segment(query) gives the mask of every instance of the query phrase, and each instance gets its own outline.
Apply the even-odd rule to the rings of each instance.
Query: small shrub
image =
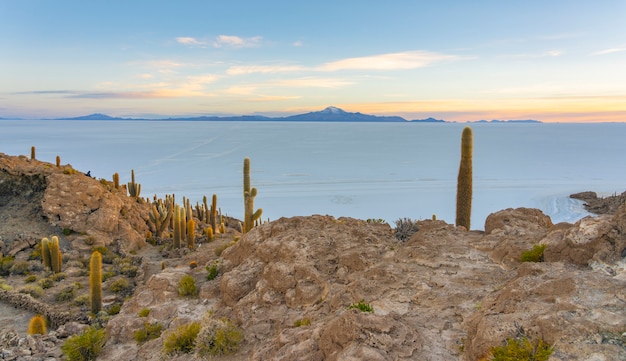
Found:
[[[126,292],[130,289],[130,285],[128,280],[124,278],[121,278],[117,280],[112,282],[109,286],[109,290],[114,293],[117,294],[125,293]]]
[[[29,269],[29,263],[26,261],[14,261],[11,267],[10,268],[10,273],[13,275],[24,275],[28,273]]]
[[[135,341],[139,344],[149,341],[153,339],[159,338],[162,332],[162,325],[159,323],[144,323],[143,328],[134,332],[134,337]]]
[[[102,274],[102,281],[105,282],[109,279],[115,277],[117,275],[116,272],[112,271],[107,271]]]
[[[349,308],[350,309],[357,309],[361,311],[362,312],[368,312],[373,313],[374,311],[373,307],[369,304],[364,302],[364,299],[363,299],[358,302],[358,303],[350,305]]]
[[[52,275],[51,274],[51,279],[56,282],[58,282],[65,279],[66,278],[66,274],[62,272],[58,272],[60,273],[56,273]]]
[[[236,243],[234,240],[230,242],[216,247],[214,252],[217,257],[221,256],[222,252],[229,247],[230,247]]]
[[[84,294],[76,297],[73,302],[77,305],[80,306],[84,306],[90,303],[90,298],[88,294]]]
[[[106,340],[106,334],[104,329],[100,329],[93,327],[88,327],[83,333],[69,337],[61,347],[61,350],[67,359],[69,361],[82,361],[95,360],[102,350]]]
[[[547,361],[550,357],[554,350],[553,347],[546,343],[541,339],[540,339],[533,343],[525,337],[519,339],[511,338],[507,340],[505,346],[496,346],[491,349],[492,361],[509,361],[513,360],[518,361]]]
[[[55,297],[57,301],[62,302],[71,300],[75,298],[75,288],[72,286],[68,286],[70,287],[66,287],[59,292]]]
[[[184,275],[179,282],[179,285],[178,292],[180,296],[193,296],[197,295],[198,291],[195,282],[194,278],[190,275]]]
[[[146,317],[150,314],[151,310],[152,309],[146,308],[145,308],[140,311],[139,310],[138,316],[141,317]]]
[[[294,327],[309,326],[311,322],[310,319],[306,318],[302,318],[304,319],[299,319],[294,322]]]
[[[236,351],[243,338],[242,331],[238,328],[228,318],[214,319],[210,313],[203,318],[201,329],[197,336],[196,343],[196,350],[197,354],[203,357],[211,355],[221,355],[230,354]]]
[[[39,280],[37,284],[43,289],[46,289],[51,288],[54,284],[53,280],[49,278],[43,278]]]
[[[43,288],[37,285],[31,284],[30,284],[23,287],[18,291],[21,293],[28,294],[32,296],[34,298],[39,298],[43,296],[44,292]]]
[[[216,278],[219,272],[218,266],[218,262],[217,260],[210,266],[208,265],[204,268],[207,270],[208,274],[206,278],[208,281],[212,280]]]
[[[520,259],[523,262],[543,262],[543,254],[546,247],[546,245],[544,244],[536,244],[538,245],[534,245],[532,249],[522,252]]]
[[[395,221],[396,228],[394,234],[395,238],[401,241],[404,241],[412,237],[411,236],[419,231],[419,228],[416,221],[414,221],[409,218],[402,218]]]
[[[375,219],[371,218],[366,220],[367,223],[377,223],[382,224],[386,223],[384,219]]]
[[[191,261],[189,265],[190,269],[194,269],[198,267],[198,265],[197,261]]]
[[[11,272],[11,268],[13,265],[14,261],[14,257],[12,256],[5,256],[0,259],[0,276],[9,276]]]
[[[118,273],[132,278],[137,276],[138,271],[139,267],[133,264],[132,259],[128,258],[117,258],[113,260],[113,264]]]
[[[24,279],[25,284],[26,283],[32,283],[36,281],[37,280],[37,276],[35,275],[30,275],[28,276]]]
[[[169,355],[179,353],[191,353],[194,349],[195,341],[201,328],[200,323],[196,322],[191,323],[179,326],[176,330],[170,333],[165,340],[163,351]]]
[[[118,315],[121,309],[121,305],[119,303],[115,303],[111,305],[110,305],[107,310],[108,315]]]
[[[114,260],[119,257],[114,253],[110,251],[107,247],[101,246],[97,246],[99,247],[92,247],[91,251],[99,251],[102,257],[102,262],[108,264],[113,264]]]

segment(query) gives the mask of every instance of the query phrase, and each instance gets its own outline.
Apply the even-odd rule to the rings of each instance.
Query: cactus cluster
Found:
[[[244,160],[243,171],[243,184],[244,206],[244,221],[243,226],[242,233],[246,233],[251,230],[255,226],[255,222],[259,220],[262,214],[262,209],[260,208],[255,211],[254,208],[254,199],[257,194],[257,190],[255,187],[251,187],[250,176],[250,158],[246,157]]]
[[[135,177],[134,170],[131,170],[131,182],[128,182],[127,185],[128,191],[130,196],[136,198],[140,197],[141,188],[141,184],[135,182]]]
[[[466,230],[470,229],[471,206],[472,200],[472,163],[473,141],[473,136],[472,129],[467,125],[463,130],[462,134],[461,149],[461,157],[457,185],[456,212],[456,226],[463,226]]]
[[[160,238],[164,231],[169,225],[174,212],[174,197],[167,195],[165,201],[160,198],[153,203],[149,215],[149,217],[155,228],[155,236]]]
[[[62,269],[62,254],[60,249],[59,240],[57,236],[52,236],[51,240],[45,237],[41,240],[41,251],[42,261],[45,269],[49,269],[54,273],[59,273]]]

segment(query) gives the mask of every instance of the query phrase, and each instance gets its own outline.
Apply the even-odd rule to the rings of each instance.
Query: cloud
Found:
[[[457,60],[457,56],[425,51],[406,51],[408,52],[392,53],[361,57],[349,58],[323,64],[318,69],[322,71],[357,70],[408,70],[428,66],[435,63],[444,61]]]
[[[181,44],[188,45],[201,46],[206,45],[206,43],[198,40],[196,38],[190,37],[178,37],[177,36],[176,41]]]
[[[291,72],[304,70],[307,69],[301,66],[291,65],[259,66],[252,65],[250,66],[232,66],[227,70],[227,74],[232,75],[241,75],[257,73],[267,74],[270,73],[276,73]]]
[[[622,52],[626,51],[626,47],[617,47],[615,48],[611,48],[607,49],[592,53],[591,55],[597,56],[598,55],[605,55],[614,53],[618,52]]]
[[[282,87],[295,87],[308,88],[312,87],[323,88],[337,88],[346,86],[354,84],[353,82],[348,80],[333,78],[305,77],[299,78],[282,80],[276,81],[271,83],[272,85]]]
[[[41,91],[31,91],[17,92],[13,94],[25,95],[29,95],[29,94],[33,95],[60,94],[73,94],[77,93],[75,91],[63,90],[45,90]]]
[[[291,95],[287,96],[281,95],[259,95],[258,97],[252,98],[247,99],[247,101],[254,102],[270,102],[279,101],[292,100],[299,99],[302,97],[300,96],[295,96]]]
[[[230,35],[220,35],[214,40],[213,46],[218,48],[223,47],[233,47],[235,48],[252,47],[260,46],[259,45],[263,37],[257,36],[249,38],[243,38],[238,36]]]
[[[292,44],[295,47],[300,47],[304,45],[302,41],[300,40],[296,41]]]
[[[558,57],[564,54],[564,52],[560,50],[551,50],[546,52],[538,53],[525,53],[519,54],[505,55],[504,58],[521,59],[533,59],[537,58],[554,57]]]

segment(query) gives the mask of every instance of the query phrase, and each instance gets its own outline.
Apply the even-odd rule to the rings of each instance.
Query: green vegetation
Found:
[[[37,314],[30,319],[28,329],[28,334],[31,335],[35,334],[39,334],[43,335],[47,333],[46,325],[46,321],[44,317],[38,314]]]
[[[67,359],[69,361],[84,361],[95,360],[102,350],[106,340],[106,335],[105,330],[93,327],[88,327],[83,333],[69,337],[61,347],[61,350]]]
[[[373,313],[374,311],[373,307],[368,303],[365,303],[363,298],[358,303],[350,305],[349,308],[350,309],[357,309],[361,311],[362,312],[368,312]]]
[[[152,309],[146,308],[142,309],[138,314],[139,317],[146,317],[150,314],[151,310]]]
[[[163,350],[165,354],[170,355],[178,353],[191,353],[194,349],[196,337],[197,337],[201,327],[200,323],[196,322],[191,323],[179,326],[176,330],[168,334],[167,338],[165,340]]]
[[[464,227],[466,230],[470,230],[470,225],[472,198],[472,170],[473,136],[472,129],[467,125],[463,130],[462,134],[461,149],[461,159],[459,169],[457,184],[456,213],[456,225]]]
[[[12,256],[5,256],[0,259],[0,276],[9,276],[11,272],[11,268],[13,265],[14,261],[14,257]]]
[[[119,278],[111,283],[109,286],[109,290],[114,293],[117,294],[121,294],[125,293],[131,289],[131,288],[130,284],[128,280],[124,278]]]
[[[121,305],[119,303],[115,303],[111,305],[110,305],[107,310],[108,315],[112,316],[113,315],[119,314],[119,313],[121,309]]]
[[[547,361],[550,357],[554,350],[552,346],[540,339],[535,342],[531,342],[525,337],[519,339],[511,338],[507,340],[505,345],[493,347],[490,352],[492,356],[491,360],[496,361]]]
[[[134,337],[135,341],[139,344],[158,338],[162,332],[162,325],[159,323],[144,323],[143,328],[138,330],[134,332]]]
[[[54,285],[54,281],[52,279],[48,278],[43,278],[39,280],[37,284],[43,289],[47,289],[52,287]]]
[[[44,291],[43,288],[37,285],[32,284],[28,284],[20,289],[19,292],[22,293],[31,295],[34,298],[40,298],[44,295]]]
[[[75,298],[75,290],[76,290],[74,286],[68,286],[61,290],[55,297],[56,300],[60,302],[69,301]]]
[[[310,319],[306,318],[302,318],[304,319],[299,319],[294,322],[294,327],[299,327],[311,325],[309,324],[311,323]]]
[[[544,244],[535,244],[532,249],[522,252],[520,259],[523,262],[543,262],[543,254],[546,247],[546,245]]]
[[[198,292],[195,282],[195,279],[190,275],[184,275],[179,282],[179,285],[178,292],[180,296],[196,296]]]
[[[224,355],[236,352],[240,344],[243,339],[243,335],[241,330],[233,324],[233,322],[226,318],[218,319],[214,319],[210,312],[202,319],[201,329],[196,338],[196,350],[197,354],[203,357],[211,355]]]
[[[28,274],[29,270],[29,265],[28,261],[14,261],[11,267],[10,268],[10,273],[13,275],[24,275]]]
[[[371,218],[366,220],[367,223],[377,223],[382,224],[386,223],[384,219],[379,219],[381,218],[377,219]]]
[[[30,275],[28,276],[24,279],[25,284],[26,283],[32,283],[36,281],[37,280],[37,276],[35,275]]]
[[[208,265],[204,268],[207,270],[208,274],[206,279],[210,281],[211,280],[215,279],[219,273],[219,269],[218,267],[219,263],[216,259],[211,266]]]

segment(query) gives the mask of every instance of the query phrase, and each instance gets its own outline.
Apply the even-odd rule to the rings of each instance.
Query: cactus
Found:
[[[258,210],[254,211],[254,199],[257,194],[257,189],[254,187],[251,188],[250,179],[250,158],[246,157],[244,160],[243,171],[243,182],[244,204],[244,222],[242,230],[242,233],[246,233],[251,230],[254,226],[256,220],[260,218],[263,210],[259,208]]]
[[[46,324],[46,322],[43,316],[37,314],[30,319],[28,329],[28,334],[30,335],[39,334],[43,335],[47,333]]]
[[[205,229],[205,233],[209,242],[212,240],[214,234],[213,230],[210,226]]]
[[[186,236],[187,246],[189,249],[193,249],[195,245],[195,220],[191,219],[187,221],[187,232]]]
[[[462,134],[461,151],[461,157],[457,185],[456,214],[456,226],[463,226],[466,230],[470,229],[471,206],[472,200],[472,162],[473,138],[472,129],[467,125],[463,130]]]
[[[186,221],[185,208],[175,204],[173,217],[174,221],[173,228],[174,232],[173,241],[173,248],[180,248],[182,240],[186,240]]]
[[[165,229],[169,226],[172,215],[174,210],[172,197],[166,197],[166,201],[164,202],[160,199],[154,203],[149,214],[149,218],[153,223],[155,227],[155,233],[156,237],[160,237]]]
[[[209,222],[212,228],[214,233],[218,233],[217,224],[217,195],[213,193],[212,197],[212,201],[209,213]]]
[[[94,251],[91,256],[90,261],[90,296],[91,312],[94,314],[98,314],[102,307],[102,256],[100,252]]]
[[[31,146],[31,159],[34,160],[36,159],[36,150],[35,146]]]
[[[119,189],[120,186],[119,181],[119,175],[118,173],[114,173],[113,175],[113,179],[114,187],[115,189]]]
[[[135,198],[139,197],[141,189],[141,184],[135,182],[135,177],[134,170],[135,169],[131,170],[131,182],[127,183],[128,191],[130,196]]]
[[[60,156],[57,155],[56,158],[56,167],[59,168],[60,168],[61,162]]]
[[[57,273],[61,272],[62,268],[62,254],[60,250],[59,240],[57,236],[52,236],[49,248],[50,252],[51,269],[53,273]]]
[[[51,269],[50,247],[50,241],[48,238],[44,237],[45,238],[42,238],[41,246],[41,250],[42,262],[45,270],[46,269]]]

